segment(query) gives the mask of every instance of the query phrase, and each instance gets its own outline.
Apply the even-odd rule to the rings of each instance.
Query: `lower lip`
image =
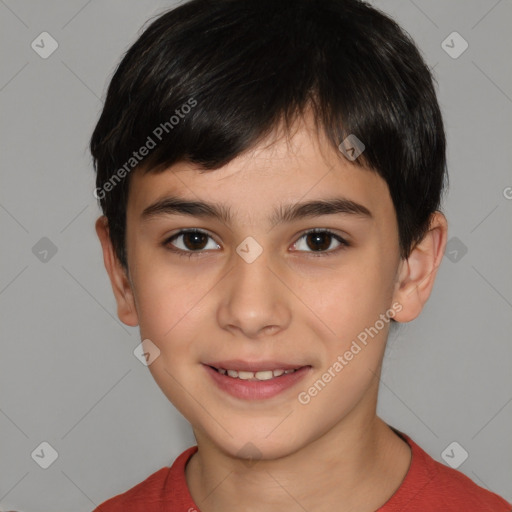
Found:
[[[271,398],[281,393],[290,388],[304,378],[307,373],[311,370],[311,366],[305,366],[292,373],[284,374],[278,377],[263,381],[252,381],[229,377],[220,373],[207,365],[203,365],[213,380],[220,389],[237,398],[249,400],[259,400]]]

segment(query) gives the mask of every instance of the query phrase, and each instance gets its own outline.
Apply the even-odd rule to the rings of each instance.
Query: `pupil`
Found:
[[[330,235],[327,233],[313,233],[308,235],[308,240],[313,239],[317,244],[316,247],[309,247],[316,250],[326,250],[329,248],[330,244]],[[322,239],[325,240],[323,244],[321,243]],[[316,242],[320,241],[320,245]]]

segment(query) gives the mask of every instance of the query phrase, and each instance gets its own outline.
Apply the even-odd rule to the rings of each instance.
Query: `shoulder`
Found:
[[[149,509],[144,509],[151,501],[155,501],[161,493],[167,476],[170,470],[170,467],[163,467],[148,477],[143,481],[128,490],[109,499],[96,508],[93,512],[120,512],[126,510],[134,511],[141,510],[151,510]]]
[[[186,449],[181,455],[179,455],[176,459],[171,467],[164,467],[158,470],[136,485],[123,493],[112,497],[97,507],[92,512],[160,512],[162,504],[173,504],[172,500],[178,498],[184,490],[183,485],[187,486],[184,477],[184,469],[187,461],[197,450],[196,446]]]
[[[447,512],[464,510],[466,512],[512,512],[512,505],[498,495],[479,486],[464,474],[435,460],[422,449],[407,435],[399,433],[412,449],[412,458],[409,470],[400,487],[388,502],[378,511],[389,512],[402,509],[396,507],[403,507],[407,511],[436,512],[440,510]]]
[[[432,502],[439,506],[443,505],[445,511],[447,505],[452,505],[453,510],[459,510],[462,505],[467,512],[473,511],[484,512],[512,512],[512,505],[498,495],[478,485],[467,476],[461,472],[446,466],[432,459],[433,464],[437,466],[438,471],[430,486],[427,487],[426,493],[431,494],[431,498]]]

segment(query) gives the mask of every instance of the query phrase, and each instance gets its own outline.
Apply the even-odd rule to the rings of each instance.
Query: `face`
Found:
[[[200,434],[231,455],[236,455],[250,441],[266,459],[277,457],[299,450],[349,418],[374,413],[379,371],[391,319],[404,305],[397,303],[397,275],[401,266],[396,216],[387,185],[376,173],[357,167],[317,136],[311,125],[302,123],[290,139],[278,138],[240,156],[219,170],[201,173],[189,164],[180,163],[158,174],[133,174],[128,198],[126,243],[130,284],[120,316],[126,323],[139,324],[142,340],[151,340],[147,350],[158,356],[148,367],[161,389]],[[213,204],[224,214],[223,219],[206,214],[207,209],[181,211],[169,198]],[[330,200],[330,208],[298,208],[302,203]]]

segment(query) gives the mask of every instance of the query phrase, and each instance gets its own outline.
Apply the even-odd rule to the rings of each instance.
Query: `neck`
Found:
[[[279,459],[254,461],[252,465],[221,452],[209,439],[196,433],[199,449],[186,466],[186,480],[192,496],[202,512],[227,512],[243,510],[264,510],[270,512],[286,510],[314,510],[319,512],[335,510],[366,512],[373,512],[385,503],[396,491],[405,477],[410,464],[411,454],[409,446],[373,413],[373,417],[351,417],[348,422],[341,422],[322,436],[295,452]]]

